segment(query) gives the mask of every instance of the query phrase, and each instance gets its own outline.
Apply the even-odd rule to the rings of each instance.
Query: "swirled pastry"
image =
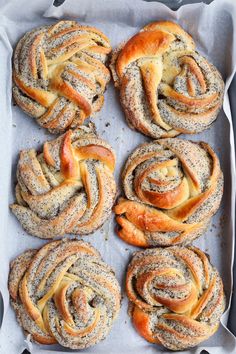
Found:
[[[29,234],[43,238],[51,238],[68,233],[84,235],[92,232],[101,226],[110,215],[116,192],[116,187],[113,172],[115,165],[115,154],[111,147],[103,140],[97,137],[94,127],[91,123],[89,127],[83,126],[74,130],[70,130],[56,139],[45,143],[42,153],[38,153],[33,149],[21,151],[17,169],[16,204],[11,205],[11,209],[24,228]]]
[[[49,344],[58,343],[65,347],[79,349],[90,347],[105,338],[109,332],[120,308],[120,287],[111,268],[103,262],[99,254],[90,244],[75,240],[62,240],[49,243],[38,250],[28,250],[11,262],[9,278],[9,290],[11,298],[11,303],[16,313],[18,321],[23,328],[26,334],[31,334],[31,338],[35,341],[42,344]]]
[[[150,342],[160,344],[169,349],[174,350],[181,350],[195,346],[207,339],[218,329],[220,318],[224,311],[225,307],[225,300],[222,281],[218,272],[210,263],[207,257],[200,249],[192,247],[176,247],[149,249],[135,253],[128,268],[126,280],[126,287],[127,295],[133,305],[130,311],[133,323],[139,334]]]
[[[112,50],[108,38],[101,32],[95,28],[81,25],[74,21],[61,21],[53,25],[40,27],[28,32],[20,39],[15,50],[13,65],[13,95],[16,102],[25,112],[36,119],[37,123],[52,132],[61,132],[70,127],[75,127],[83,123],[85,119],[101,109],[104,99],[104,92],[107,84],[110,79],[110,74],[105,65],[108,53]]]
[[[130,155],[124,168],[122,176],[124,191],[127,199],[121,198],[113,210],[117,215],[116,219],[120,227],[117,231],[119,236],[125,241],[131,244],[142,247],[155,246],[167,246],[179,244],[187,244],[202,234],[206,229],[212,216],[218,209],[223,194],[223,177],[218,158],[210,146],[204,142],[196,143],[176,138],[165,138],[141,145]]]
[[[153,138],[159,138],[174,137],[181,133],[197,133],[207,129],[216,118],[222,104],[224,84],[218,70],[195,50],[195,45],[191,37],[177,24],[163,21],[152,23],[146,26],[123,46],[115,51],[110,65],[115,83],[119,87],[121,102],[128,122],[131,127]]]

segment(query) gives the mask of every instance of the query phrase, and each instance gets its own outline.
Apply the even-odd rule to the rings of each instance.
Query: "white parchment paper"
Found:
[[[7,287],[8,268],[10,260],[26,249],[42,246],[46,241],[35,238],[25,233],[14,216],[9,213],[8,204],[14,200],[15,170],[19,150],[32,147],[39,149],[44,141],[54,137],[41,128],[18,108],[11,105],[11,60],[12,50],[19,39],[25,32],[39,25],[51,23],[57,18],[73,19],[99,28],[110,38],[113,47],[134,34],[143,26],[152,21],[164,19],[176,21],[193,36],[199,51],[215,64],[222,74],[226,83],[224,110],[210,129],[200,134],[189,137],[195,141],[208,141],[219,155],[225,178],[225,189],[221,208],[214,217],[207,233],[194,243],[210,255],[212,263],[219,269],[223,279],[228,306],[230,302],[232,286],[232,269],[234,242],[233,236],[234,224],[235,180],[235,160],[233,135],[230,108],[227,91],[236,67],[236,2],[232,0],[215,0],[211,5],[197,4],[183,6],[176,12],[157,2],[145,2],[141,0],[67,0],[60,8],[55,8],[49,0],[32,1],[28,0],[0,0],[0,172],[0,194],[1,198],[0,217],[0,256],[1,262],[0,287],[4,302],[4,315],[2,328],[0,334],[0,354],[20,354],[24,348],[29,348],[32,353],[45,353],[68,352],[60,346],[42,347],[25,341],[21,328],[17,324],[14,313],[10,308]],[[107,140],[115,149],[117,156],[116,179],[121,193],[119,174],[128,155],[137,145],[149,139],[129,128],[119,103],[118,95],[111,82],[105,96],[105,104],[100,113],[93,120],[101,137]],[[127,313],[127,300],[124,294],[120,314],[108,338],[96,346],[81,352],[90,353],[113,354],[124,353],[149,354],[167,351],[158,346],[150,344],[140,337],[133,328]],[[104,227],[85,239],[98,248],[106,262],[114,267],[118,279],[124,291],[125,269],[135,248],[124,243],[114,233],[115,223],[112,216]],[[210,354],[236,353],[236,340],[226,327],[228,311],[225,312],[220,330],[200,347],[191,349],[187,353],[200,353],[202,349],[207,349]]]

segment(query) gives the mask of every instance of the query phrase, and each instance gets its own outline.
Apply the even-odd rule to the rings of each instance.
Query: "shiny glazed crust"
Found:
[[[110,215],[116,192],[116,187],[113,173],[115,166],[115,154],[111,147],[103,140],[97,137],[94,127],[91,123],[88,127],[83,126],[74,130],[70,130],[56,139],[45,143],[41,154],[32,149],[21,151],[17,169],[16,203],[10,206],[12,211],[29,234],[48,239],[68,233],[84,235],[91,233],[101,226]]]
[[[193,247],[184,248],[175,246],[168,248],[157,248],[136,252],[128,267],[126,281],[126,289],[127,295],[132,304],[130,313],[134,325],[139,334],[150,342],[160,344],[171,350],[181,350],[196,346],[203,341],[209,338],[218,329],[220,318],[224,311],[225,307],[225,299],[222,281],[218,272],[210,263],[207,257],[200,249]]]
[[[222,104],[224,89],[224,83],[217,69],[195,50],[195,45],[191,37],[179,26],[172,22],[164,21],[149,24],[122,46],[114,51],[110,66],[116,86],[119,88],[121,101],[129,126],[153,138],[160,138],[173,137],[183,133],[188,134],[197,133],[207,129],[216,118]]]
[[[119,226],[117,233],[123,240],[130,244],[142,247],[157,246],[168,246],[189,243],[201,235],[206,229],[213,214],[218,210],[223,192],[223,176],[217,156],[209,145],[205,143],[196,143],[176,138],[167,138],[140,145],[129,157],[125,165],[122,175],[123,186],[126,198],[120,198],[114,209]]]
[[[53,25],[40,27],[28,32],[20,39],[15,50],[13,65],[13,95],[16,102],[25,112],[36,119],[39,124],[53,133],[61,132],[70,127],[75,127],[82,124],[85,119],[101,109],[104,99],[104,93],[106,86],[110,79],[110,73],[104,64],[111,49],[108,38],[101,32],[95,28],[81,25],[74,21],[61,21]]]
[[[11,298],[11,303],[16,313],[17,319],[27,335],[31,333],[31,339],[42,344],[51,344],[58,343],[65,347],[73,349],[81,349],[89,347],[104,339],[109,332],[120,308],[120,287],[111,268],[101,260],[99,253],[89,244],[82,241],[72,240],[61,240],[48,243],[39,250],[28,250],[11,262],[9,278],[9,290]]]

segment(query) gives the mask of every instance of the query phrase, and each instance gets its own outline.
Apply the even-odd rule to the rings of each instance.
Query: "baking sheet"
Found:
[[[33,147],[39,149],[44,141],[54,137],[37,125],[17,107],[11,106],[11,59],[12,49],[20,37],[27,31],[36,26],[53,22],[57,18],[75,19],[81,22],[98,27],[110,38],[113,47],[134,34],[144,25],[149,22],[162,19],[178,21],[193,37],[196,42],[198,50],[217,66],[227,83],[227,89],[235,71],[236,61],[235,31],[236,13],[236,5],[233,0],[215,0],[211,5],[197,4],[183,6],[176,13],[160,3],[147,3],[140,0],[122,0],[118,1],[104,0],[67,0],[62,6],[55,8],[49,0],[34,1],[20,0],[0,1],[0,54],[1,58],[0,75],[0,105],[1,109],[0,130],[0,189],[1,195],[0,222],[0,236],[1,240],[0,255],[1,262],[0,287],[4,300],[4,317],[0,337],[0,354],[17,354],[27,347],[34,353],[44,353],[67,352],[64,348],[57,346],[44,347],[30,344],[24,337],[20,328],[16,322],[14,313],[8,306],[7,276],[9,260],[28,248],[41,246],[46,242],[26,234],[15,218],[8,210],[8,203],[14,201],[15,167],[20,149]],[[219,270],[223,278],[228,305],[230,300],[232,285],[232,269],[234,242],[233,237],[234,224],[235,176],[234,144],[230,109],[227,91],[224,102],[224,110],[210,129],[200,134],[191,136],[190,139],[196,141],[201,140],[209,142],[218,154],[225,177],[225,191],[220,210],[214,217],[207,234],[193,243],[209,254],[212,262]],[[105,105],[93,120],[100,135],[112,145],[117,154],[116,179],[121,193],[119,174],[128,155],[137,145],[149,139],[131,130],[127,125],[119,102],[118,95],[111,82],[105,95]],[[127,313],[127,300],[124,295],[120,315],[106,340],[92,348],[79,352],[94,353],[147,353],[168,352],[160,347],[148,343],[134,331]],[[123,243],[114,233],[114,220],[112,216],[101,230],[83,238],[98,248],[106,262],[113,266],[120,284],[124,287],[125,270],[132,253],[136,248]],[[232,334],[222,324],[217,334],[197,348],[194,348],[184,353],[200,353],[203,348],[210,353],[236,353],[236,341]],[[221,322],[226,324],[228,312],[227,310]]]

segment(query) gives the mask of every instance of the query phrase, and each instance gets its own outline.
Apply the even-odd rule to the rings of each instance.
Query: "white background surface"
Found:
[[[7,278],[9,261],[24,250],[33,247],[38,247],[46,242],[26,234],[15,218],[8,210],[8,204],[14,200],[15,170],[19,150],[32,147],[39,149],[44,141],[54,137],[42,129],[32,119],[28,117],[17,107],[11,107],[11,56],[12,50],[19,39],[25,32],[41,24],[53,23],[55,19],[44,18],[43,14],[60,18],[73,19],[100,28],[110,39],[113,47],[134,34],[143,26],[151,21],[167,19],[176,21],[193,36],[199,51],[214,63],[228,83],[235,69],[236,61],[235,29],[236,17],[236,4],[234,0],[216,0],[210,5],[197,4],[185,6],[175,13],[160,3],[147,3],[140,0],[131,1],[91,0],[67,0],[60,8],[54,8],[49,0],[34,1],[24,0],[16,0],[6,1],[0,0],[0,143],[0,195],[1,199],[0,218],[0,235],[1,239],[0,256],[1,261],[0,286],[4,299],[5,313],[2,329],[0,333],[0,354],[18,354],[27,346],[20,328],[16,322],[14,313],[8,306]],[[234,163],[233,138],[227,94],[223,106],[228,116],[221,112],[217,120],[210,129],[202,133],[188,138],[195,141],[203,140],[211,144],[219,156],[225,177],[225,190],[221,208],[215,216],[207,233],[194,243],[209,254],[212,262],[219,270],[223,278],[228,303],[230,299],[232,262],[234,210]],[[111,82],[105,95],[105,105],[93,120],[100,135],[112,145],[117,155],[116,178],[121,193],[119,175],[129,153],[140,143],[149,139],[129,128],[119,103],[118,95]],[[148,354],[166,351],[160,347],[148,343],[134,331],[127,313],[127,300],[124,295],[120,315],[107,339],[93,348],[79,352],[108,354],[125,353]],[[98,248],[106,262],[113,266],[123,290],[125,270],[132,253],[136,248],[126,244],[117,237],[114,232],[115,223],[112,216],[102,229],[84,238]],[[212,354],[236,353],[235,338],[222,326],[215,336],[203,344],[201,348],[194,348],[188,352],[198,353],[205,348]],[[65,350],[61,347],[50,346],[47,351],[44,346],[42,353],[54,353]],[[34,345],[31,353],[41,353],[42,347]]]

